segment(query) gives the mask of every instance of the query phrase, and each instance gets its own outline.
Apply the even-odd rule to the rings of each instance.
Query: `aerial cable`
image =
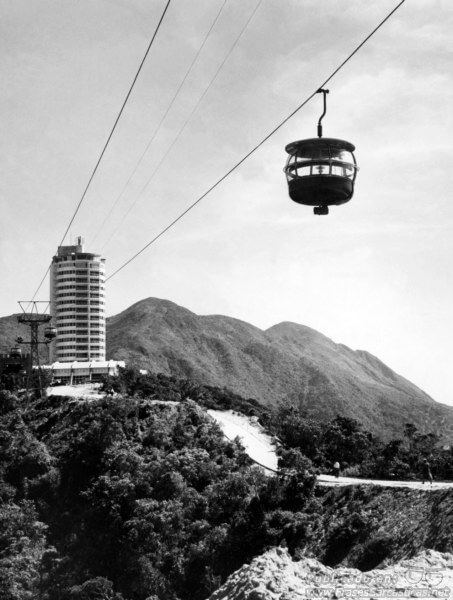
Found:
[[[68,232],[84,200],[93,179],[95,175],[111,139],[134,87],[140,73],[159,30],[162,22],[170,4],[171,0],[167,0],[166,5],[162,13],[153,35],[130,87],[105,144],[82,195],[73,214],[61,240],[58,246],[62,246]],[[50,265],[49,265],[46,272],[39,285],[34,295],[32,300],[34,300],[50,270]]]
[[[160,130],[167,116],[174,104],[178,96],[200,55],[225,6],[228,0],[223,0],[223,2],[203,41],[191,63],[185,75],[173,96],[166,110],[154,131],[147,145],[136,164],[134,169],[123,187],[95,235],[91,243],[93,244],[119,202],[123,196],[131,181],[141,164],[150,147]]]
[[[121,221],[114,230],[102,247],[102,252],[112,238],[122,226],[124,221],[128,216],[158,171],[168,155],[171,151],[202,102],[204,98],[212,86],[224,66],[237,45],[261,4],[263,0],[259,0],[254,9],[241,29],[238,35],[235,39],[232,45],[202,94],[182,126],[165,153],[162,157],[141,189],[136,198],[124,215]]]
[[[388,21],[393,14],[404,4],[405,0],[401,0],[398,4],[366,37],[348,56],[328,77],[327,79],[317,86],[315,91],[295,109],[268,134],[253,148],[203,194],[195,201],[190,205],[176,218],[142,248],[109,276],[106,281],[110,280],[152,245],[196,206],[210,193],[226,179],[269,139],[316,95],[320,89],[327,85],[333,78],[352,58],[384,24]]]

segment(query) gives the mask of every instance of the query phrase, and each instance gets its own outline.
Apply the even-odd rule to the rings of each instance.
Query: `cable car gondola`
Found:
[[[14,347],[12,347],[9,354],[9,358],[12,359],[21,359],[22,355],[22,349],[16,346]]]
[[[57,335],[57,330],[55,327],[51,326],[47,326],[44,330],[44,336],[47,340],[52,341]]]
[[[289,155],[284,171],[287,177],[289,195],[291,199],[297,203],[314,207],[314,215],[328,215],[330,205],[340,205],[349,201],[353,197],[355,180],[358,169],[354,154],[355,146],[351,143],[344,140],[332,138],[323,138],[321,122],[326,113],[326,95],[330,90],[319,89],[317,93],[323,93],[324,111],[318,122],[318,138],[314,138],[292,142],[285,147],[286,151]]]

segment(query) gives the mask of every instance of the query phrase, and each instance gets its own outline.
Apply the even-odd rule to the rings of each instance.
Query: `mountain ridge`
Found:
[[[386,438],[402,434],[405,423],[412,422],[423,432],[438,432],[447,437],[453,437],[453,408],[436,402],[431,397],[366,350],[353,350],[343,344],[338,344],[323,334],[305,325],[284,321],[263,330],[242,320],[222,315],[199,315],[168,300],[149,298],[140,301],[107,321],[108,355],[113,358],[139,362],[140,367],[182,378],[189,378],[201,383],[228,388],[245,397],[252,397],[269,407],[285,400],[295,403],[305,410],[308,417],[330,419],[339,414],[359,420],[368,429]]]
[[[453,437],[453,407],[438,403],[408,380],[396,373],[379,359],[365,350],[354,350],[343,344],[338,344],[323,334],[305,325],[284,321],[263,330],[242,320],[222,315],[201,316],[169,300],[148,297],[139,301],[120,313],[107,319],[107,356],[155,372],[218,387],[225,387],[244,397],[254,398],[264,405],[275,406],[280,400],[295,403],[311,418],[329,420],[338,414],[359,420],[364,427],[386,439],[401,436],[406,423],[414,423],[422,433],[434,432],[450,442]],[[17,335],[17,326],[12,324],[13,316],[0,318],[0,350],[6,352],[14,343],[12,335]]]

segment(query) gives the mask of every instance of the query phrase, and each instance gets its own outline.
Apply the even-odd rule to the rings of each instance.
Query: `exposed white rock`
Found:
[[[422,598],[426,599],[445,598],[453,598],[453,555],[429,550],[425,551],[414,558],[401,561],[394,565],[381,569],[365,572],[350,568],[331,568],[323,565],[315,559],[307,558],[294,562],[285,548],[274,548],[253,560],[250,565],[245,565],[229,577],[225,584],[210,596],[208,600],[300,600],[352,598],[358,598],[370,600],[384,600],[390,598]]]
[[[254,461],[273,472],[277,470],[278,460],[276,452],[276,447],[273,438],[265,433],[264,430],[255,417],[250,417],[231,411],[209,410],[206,412],[218,422],[225,436],[231,440],[238,436],[246,452]]]

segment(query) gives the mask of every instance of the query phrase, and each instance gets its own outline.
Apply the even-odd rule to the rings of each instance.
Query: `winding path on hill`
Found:
[[[246,452],[253,461],[268,473],[277,474],[278,460],[274,441],[271,436],[266,434],[255,418],[251,418],[233,411],[207,410],[208,414],[215,419],[228,439],[232,440],[238,436]],[[377,480],[346,477],[337,477],[321,473],[317,478],[318,485],[329,487],[336,487],[352,485],[375,485],[385,487],[415,489],[427,491],[433,491],[443,489],[453,489],[453,481],[445,482],[435,481],[431,484],[418,481]]]
[[[453,481],[444,482],[442,481],[435,481],[431,484],[427,483],[423,484],[421,481],[406,481],[384,480],[361,479],[361,478],[340,477],[336,478],[335,476],[320,474],[317,479],[319,485],[330,487],[365,484],[387,487],[416,489],[428,491],[433,491],[443,489],[453,489]]]
[[[278,474],[278,460],[274,438],[266,434],[256,417],[248,417],[234,411],[207,410],[208,414],[218,423],[226,437],[232,441],[238,436],[249,457],[268,474]],[[337,477],[321,473],[317,478],[318,485],[329,487],[335,487],[366,484],[386,487],[415,489],[429,491],[453,488],[453,481],[445,482],[435,481],[431,484],[413,481],[376,480],[347,477]],[[48,395],[55,395],[68,396],[81,401],[90,401],[105,397],[105,393],[99,391],[95,384],[74,386],[60,386],[47,389]],[[177,404],[177,402],[154,400],[152,403]]]

